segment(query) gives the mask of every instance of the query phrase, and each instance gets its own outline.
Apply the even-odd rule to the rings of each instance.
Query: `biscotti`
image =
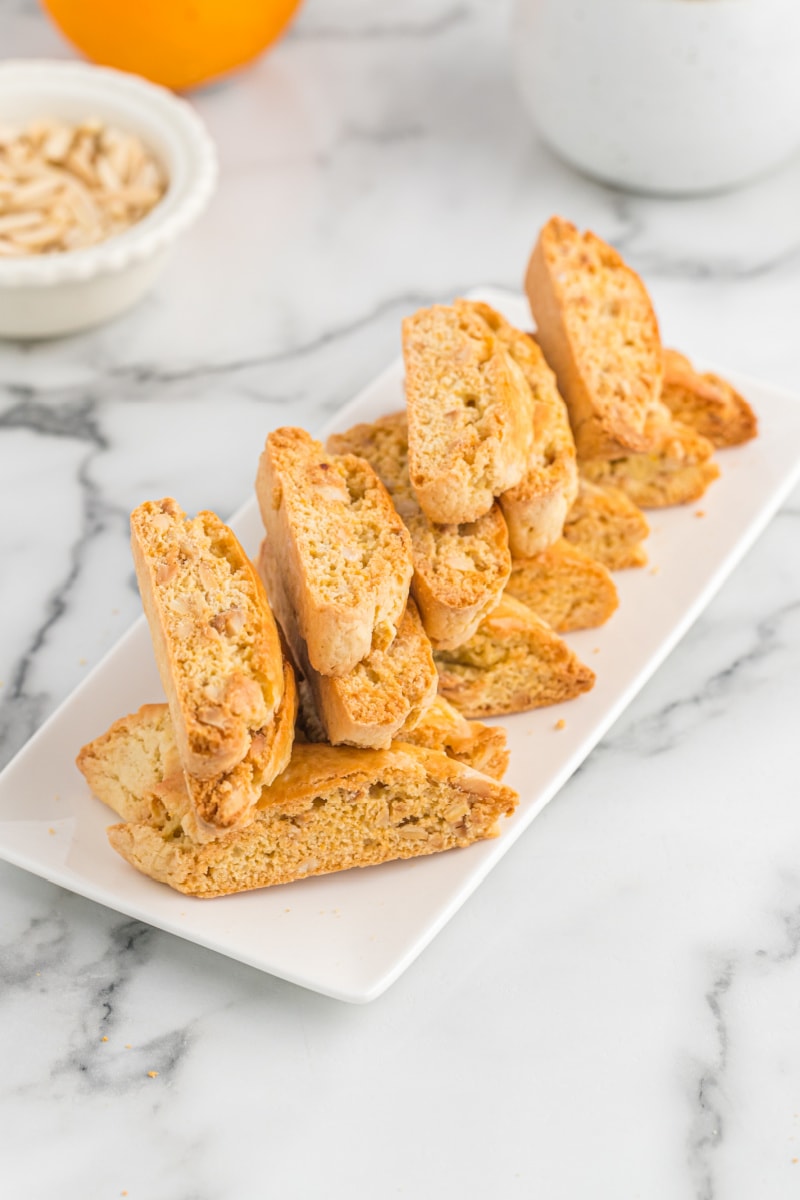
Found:
[[[437,675],[430,644],[413,601],[409,599],[395,638],[386,648],[373,650],[347,674],[334,677],[322,675],[310,664],[304,643],[290,607],[284,610],[286,623],[282,628],[294,661],[312,698],[317,717],[328,741],[335,745],[345,744],[365,748],[384,748],[414,726],[434,700],[437,686]],[[269,539],[264,539],[258,561],[258,568],[271,596],[277,583],[270,573],[275,557],[270,553]],[[301,697],[306,696],[306,688],[301,685]]]
[[[185,833],[197,841],[212,840],[229,831],[216,829],[199,818],[183,771],[168,704],[145,704],[137,712],[117,720],[108,731],[83,747],[77,756],[76,764],[86,779],[92,791],[126,821],[149,820],[154,811],[161,812],[161,788],[167,779],[171,792],[173,813]],[[294,673],[289,663],[284,662],[285,682],[283,696],[271,728],[267,753],[271,755],[274,770],[264,773],[271,779],[276,778],[287,765],[291,755],[294,737],[297,702]],[[219,802],[211,795],[208,804],[218,806]],[[181,805],[176,798],[180,795],[184,796]]]
[[[441,524],[461,524],[474,521],[490,510],[495,497],[519,483],[525,472],[533,433],[531,393],[522,373],[501,342],[478,316],[450,306],[436,306],[420,310],[403,321],[402,334],[408,421],[408,458],[410,482],[422,509],[431,520]]]
[[[475,521],[466,524],[442,525],[431,521],[421,509],[411,486],[408,471],[407,414],[400,412],[383,417],[370,424],[359,424],[345,433],[332,435],[328,441],[328,449],[335,454],[351,453],[368,460],[384,484],[407,528],[411,539],[414,573],[411,587],[427,634],[435,647],[452,648],[471,638],[483,616],[498,602],[511,570],[511,560],[506,523],[497,504]]]
[[[518,484],[501,495],[499,501],[508,526],[509,544],[513,558],[531,558],[558,540],[561,536],[566,515],[576,496],[578,484],[576,452],[565,404],[558,392],[554,375],[548,366],[540,348],[530,336],[516,329],[486,303],[457,299],[456,309],[478,316],[504,345],[521,370],[531,391],[533,402],[533,438],[524,475]]]
[[[610,570],[644,566],[648,560],[643,543],[649,534],[649,527],[643,513],[620,489],[612,486],[592,484],[581,477],[578,496],[567,516],[564,528],[564,538],[571,544],[587,553]]]
[[[687,358],[673,349],[664,349],[664,379],[661,398],[676,419],[692,428],[719,448],[736,446],[757,436],[757,420],[751,406],[729,383],[714,373],[698,373]]]
[[[367,462],[352,455],[332,456],[302,429],[284,428],[269,434],[259,465],[256,492],[270,547],[270,560],[267,565],[269,595],[281,626],[286,629],[289,612],[305,644],[311,666],[323,675],[346,675],[373,650],[387,647],[395,635],[406,604],[413,569],[409,536],[382,483]]]
[[[137,870],[186,894],[208,898],[285,883],[315,875],[434,853],[497,835],[499,817],[513,813],[518,797],[512,789],[440,752],[400,743],[383,752],[298,743],[286,771],[263,793],[253,820],[245,829],[201,845],[185,835],[172,814],[167,786],[162,791],[162,809],[148,820],[113,825],[107,832],[111,846]]]
[[[496,609],[483,620],[477,632],[469,642],[456,650],[436,653],[440,692],[467,717],[476,718],[520,712],[572,699],[591,689],[595,680],[594,674],[549,626],[513,597],[505,594]]]
[[[131,515],[132,551],[143,604],[150,627],[157,664],[171,712],[180,757],[200,820],[222,829],[244,821],[261,790],[284,764],[275,760],[272,732],[273,717],[284,692],[284,666],[278,633],[260,580],[233,533],[213,513],[203,512],[191,520],[173,499],[142,503]]]
[[[469,721],[440,694],[416,727],[403,736],[406,742],[441,751],[475,769],[498,780],[502,779],[509,765],[509,755],[506,732],[501,726],[489,726],[478,721]]]
[[[534,557],[527,559],[515,559],[505,593],[519,600],[560,634],[599,626],[605,623],[617,609],[619,601],[616,588],[607,568],[580,549],[562,539]]]
[[[639,277],[624,263],[618,252],[590,232],[581,234],[571,223],[555,216],[542,229],[529,263],[526,278],[526,291],[537,328],[537,339],[551,368],[555,371],[560,392],[567,404],[579,458],[614,457],[625,450],[646,452],[654,445],[647,419],[658,405],[663,373],[663,358],[657,322],[648,293]]]
[[[657,508],[688,503],[699,499],[719,474],[719,469],[712,457],[714,448],[710,441],[698,434],[692,428],[672,419],[665,408],[666,417],[653,419],[651,423],[658,431],[654,449],[648,453],[622,455],[614,459],[599,458],[583,460],[580,465],[582,475],[590,482],[618,487],[637,505],[643,508]]]

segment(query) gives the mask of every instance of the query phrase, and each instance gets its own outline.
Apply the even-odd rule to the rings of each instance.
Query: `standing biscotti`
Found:
[[[512,557],[534,557],[561,537],[566,515],[577,495],[578,479],[575,445],[565,404],[558,392],[555,379],[538,344],[527,334],[516,329],[486,303],[457,299],[456,309],[471,313],[483,320],[504,345],[523,373],[532,395],[533,438],[524,475],[520,482],[498,498],[507,523]]]
[[[199,817],[214,827],[226,828],[245,820],[262,789],[286,761],[275,763],[271,739],[273,719],[284,693],[284,665],[278,634],[261,582],[233,533],[213,513],[203,512],[191,520],[173,499],[142,503],[131,515],[132,551],[143,604],[150,627],[157,664],[170,709],[179,755]]]
[[[315,721],[327,741],[336,745],[344,744],[369,748],[385,748],[395,738],[414,726],[435,699],[437,676],[431,648],[413,601],[409,599],[395,636],[387,647],[373,649],[346,674],[334,677],[322,675],[309,662],[307,649],[292,608],[282,593],[283,582],[267,537],[262,544],[257,567],[283,621],[282,629],[295,663],[302,677],[300,688],[303,700],[313,703]]]
[[[410,482],[423,511],[433,521],[443,524],[460,524],[474,521],[490,510],[495,497],[519,483],[525,473],[532,437],[532,398],[523,374],[500,341],[477,315],[451,306],[435,306],[420,310],[403,321],[402,333],[408,419],[408,457]]]
[[[581,234],[571,223],[555,216],[543,227],[528,266],[525,287],[536,324],[538,341],[557,378],[559,390],[567,404],[579,458],[615,457],[621,450],[648,451],[653,445],[647,419],[658,405],[663,373],[663,358],[657,322],[648,293],[639,277],[624,262],[618,252],[590,232]]]
[[[407,414],[401,412],[382,417],[373,423],[357,425],[345,433],[333,435],[328,439],[328,449],[334,453],[353,453],[369,461],[386,487],[409,532],[411,540],[414,568],[412,592],[419,608],[425,630],[435,647],[446,648],[457,646],[471,637],[481,620],[499,600],[511,569],[507,527],[501,511],[496,504],[476,521],[464,524],[442,525],[431,521],[422,510],[411,487],[408,470]]]
[[[302,429],[284,428],[269,434],[259,465],[256,491],[272,558],[270,570],[280,585],[270,589],[270,597],[282,628],[294,621],[306,646],[310,664],[323,675],[345,675],[372,650],[388,647],[395,635],[406,604],[413,570],[410,538],[385,489],[369,463],[352,455],[331,456]]]

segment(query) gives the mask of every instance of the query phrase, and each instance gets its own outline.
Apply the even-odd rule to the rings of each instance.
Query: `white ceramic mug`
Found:
[[[800,0],[516,0],[512,41],[515,70],[522,95],[546,142],[577,167],[606,181],[635,190],[681,194],[733,187],[778,165],[800,147]]]

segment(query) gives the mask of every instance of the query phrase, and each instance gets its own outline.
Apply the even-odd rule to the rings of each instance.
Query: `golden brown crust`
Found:
[[[688,358],[674,350],[664,348],[664,380],[661,398],[676,419],[692,428],[719,448],[730,447],[741,444],[757,436],[758,428],[756,416],[747,401],[725,380],[713,373],[700,373],[695,370]]]
[[[409,536],[380,480],[366,461],[351,455],[331,456],[303,430],[285,427],[269,434],[259,467],[255,490],[272,551],[262,573],[279,622],[285,630],[290,610],[313,667],[323,675],[344,676],[373,649],[385,648],[393,640],[406,604],[413,569]]]
[[[607,568],[580,549],[562,539],[531,559],[515,559],[506,592],[518,600],[560,634],[599,626],[605,623],[617,609],[619,603],[616,588]]]
[[[83,747],[75,761],[94,794],[124,819],[130,821],[150,820],[154,808],[160,812],[165,781],[171,798],[172,811],[185,833],[198,841],[207,841],[227,833],[228,829],[208,822],[199,816],[193,793],[180,763],[171,716],[167,704],[150,704],[115,722],[108,731]],[[286,768],[292,752],[297,702],[294,674],[289,661],[284,661],[284,692],[263,752],[271,767],[263,774],[270,782]],[[227,798],[223,776],[221,794],[215,797],[212,784],[206,784],[208,810],[225,809]],[[261,796],[265,783],[259,787],[257,801]],[[247,816],[252,819],[254,805]]]
[[[578,497],[569,512],[564,526],[564,538],[577,548],[581,549],[611,570],[645,566],[648,556],[642,544],[649,534],[649,527],[643,513],[623,491],[610,485],[598,485],[581,478]]]
[[[526,290],[537,327],[537,339],[557,377],[559,390],[567,404],[579,458],[613,457],[626,450],[645,452],[652,446],[646,420],[658,403],[663,371],[662,352],[657,321],[645,286],[614,249],[590,232],[582,234],[569,222],[554,216],[541,231],[527,269]]]
[[[654,449],[646,454],[630,454],[611,459],[602,458],[582,460],[580,464],[581,475],[591,483],[614,486],[620,489],[637,505],[643,508],[657,508],[693,502],[702,496],[711,482],[719,477],[719,469],[712,457],[714,448],[710,442],[690,428],[672,419],[667,410],[663,409],[663,415],[653,417],[649,423],[654,432]]]
[[[531,391],[532,401],[533,438],[525,473],[519,483],[501,495],[499,501],[508,526],[509,544],[513,557],[532,557],[560,539],[566,514],[577,495],[578,486],[576,452],[565,404],[558,392],[555,379],[540,348],[530,335],[517,330],[489,305],[477,301],[457,300],[455,306],[459,311],[468,312],[481,319],[504,346],[520,368]]]
[[[529,609],[511,596],[505,594],[499,605],[483,622],[470,642],[454,651],[436,653],[440,692],[467,717],[476,718],[518,712],[570,700],[594,686],[595,674],[580,662],[564,641]]]
[[[409,743],[441,751],[475,769],[498,780],[502,779],[508,767],[509,759],[506,732],[501,726],[489,726],[477,721],[469,721],[440,694],[414,730],[404,735],[404,740]]]
[[[412,588],[426,632],[436,647],[448,648],[461,644],[473,634],[483,616],[498,602],[511,569],[506,523],[497,504],[475,522],[458,525],[443,525],[432,522],[421,509],[411,486],[408,471],[407,415],[402,412],[385,416],[370,424],[359,424],[345,433],[332,435],[327,444],[331,453],[354,453],[366,459],[382,480],[407,528],[411,539],[414,568]]]
[[[247,828],[202,845],[185,836],[170,811],[168,794],[163,796],[163,811],[147,821],[113,825],[108,831],[109,842],[129,863],[145,874],[189,895],[212,897],[284,883],[314,875],[437,852],[496,835],[499,816],[512,814],[519,797],[509,788],[439,752],[399,743],[384,751],[298,744],[286,771],[263,794],[256,816]]]
[[[298,670],[308,685],[319,720],[329,743],[384,749],[406,729],[413,727],[433,701],[436,693],[437,677],[430,644],[413,601],[409,599],[395,638],[386,649],[374,649],[346,675],[335,677],[321,675],[311,666],[291,608],[286,608],[286,623],[283,632]],[[264,540],[257,568],[265,575],[269,558],[268,538]]]
[[[532,437],[530,391],[521,372],[500,341],[479,318],[448,305],[422,309],[402,322],[408,420],[409,477],[420,506],[431,520],[443,524],[462,524],[474,521],[491,509],[494,497],[519,483],[525,471]]]
[[[190,520],[173,499],[142,503],[131,515],[132,550],[143,603],[150,627],[157,664],[171,712],[179,752],[200,820],[226,828],[245,819],[274,765],[271,752],[273,716],[283,696],[284,668],[278,633],[261,582],[235,536],[213,513],[205,512]],[[211,791],[225,802],[208,807],[207,797]]]

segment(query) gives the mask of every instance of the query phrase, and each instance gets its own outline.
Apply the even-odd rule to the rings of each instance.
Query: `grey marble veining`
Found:
[[[800,822],[797,803],[797,679],[800,675],[800,494],[795,494],[682,643],[558,798],[411,970],[376,1004],[357,1010],[314,996],[93,905],[10,867],[0,867],[0,1168],[9,1198],[189,1200],[382,1196],[572,1200],[779,1200],[800,1194]],[[249,493],[264,433],[288,419],[314,429],[397,353],[399,318],[413,308],[483,283],[517,287],[536,227],[556,210],[614,240],[648,278],[667,343],[798,391],[799,162],[736,193],[674,203],[619,193],[576,175],[538,142],[517,102],[508,69],[508,4],[477,0],[419,0],[403,5],[309,0],[287,38],[250,70],[193,98],[221,149],[221,189],[209,212],[178,248],[158,288],[129,316],[83,336],[35,345],[0,344],[0,613],[0,760],[5,763],[139,614],[127,543],[127,513],[144,497],[174,493],[185,507],[232,512]],[[31,1],[0,11],[0,54],[64,56],[70,52]]]

